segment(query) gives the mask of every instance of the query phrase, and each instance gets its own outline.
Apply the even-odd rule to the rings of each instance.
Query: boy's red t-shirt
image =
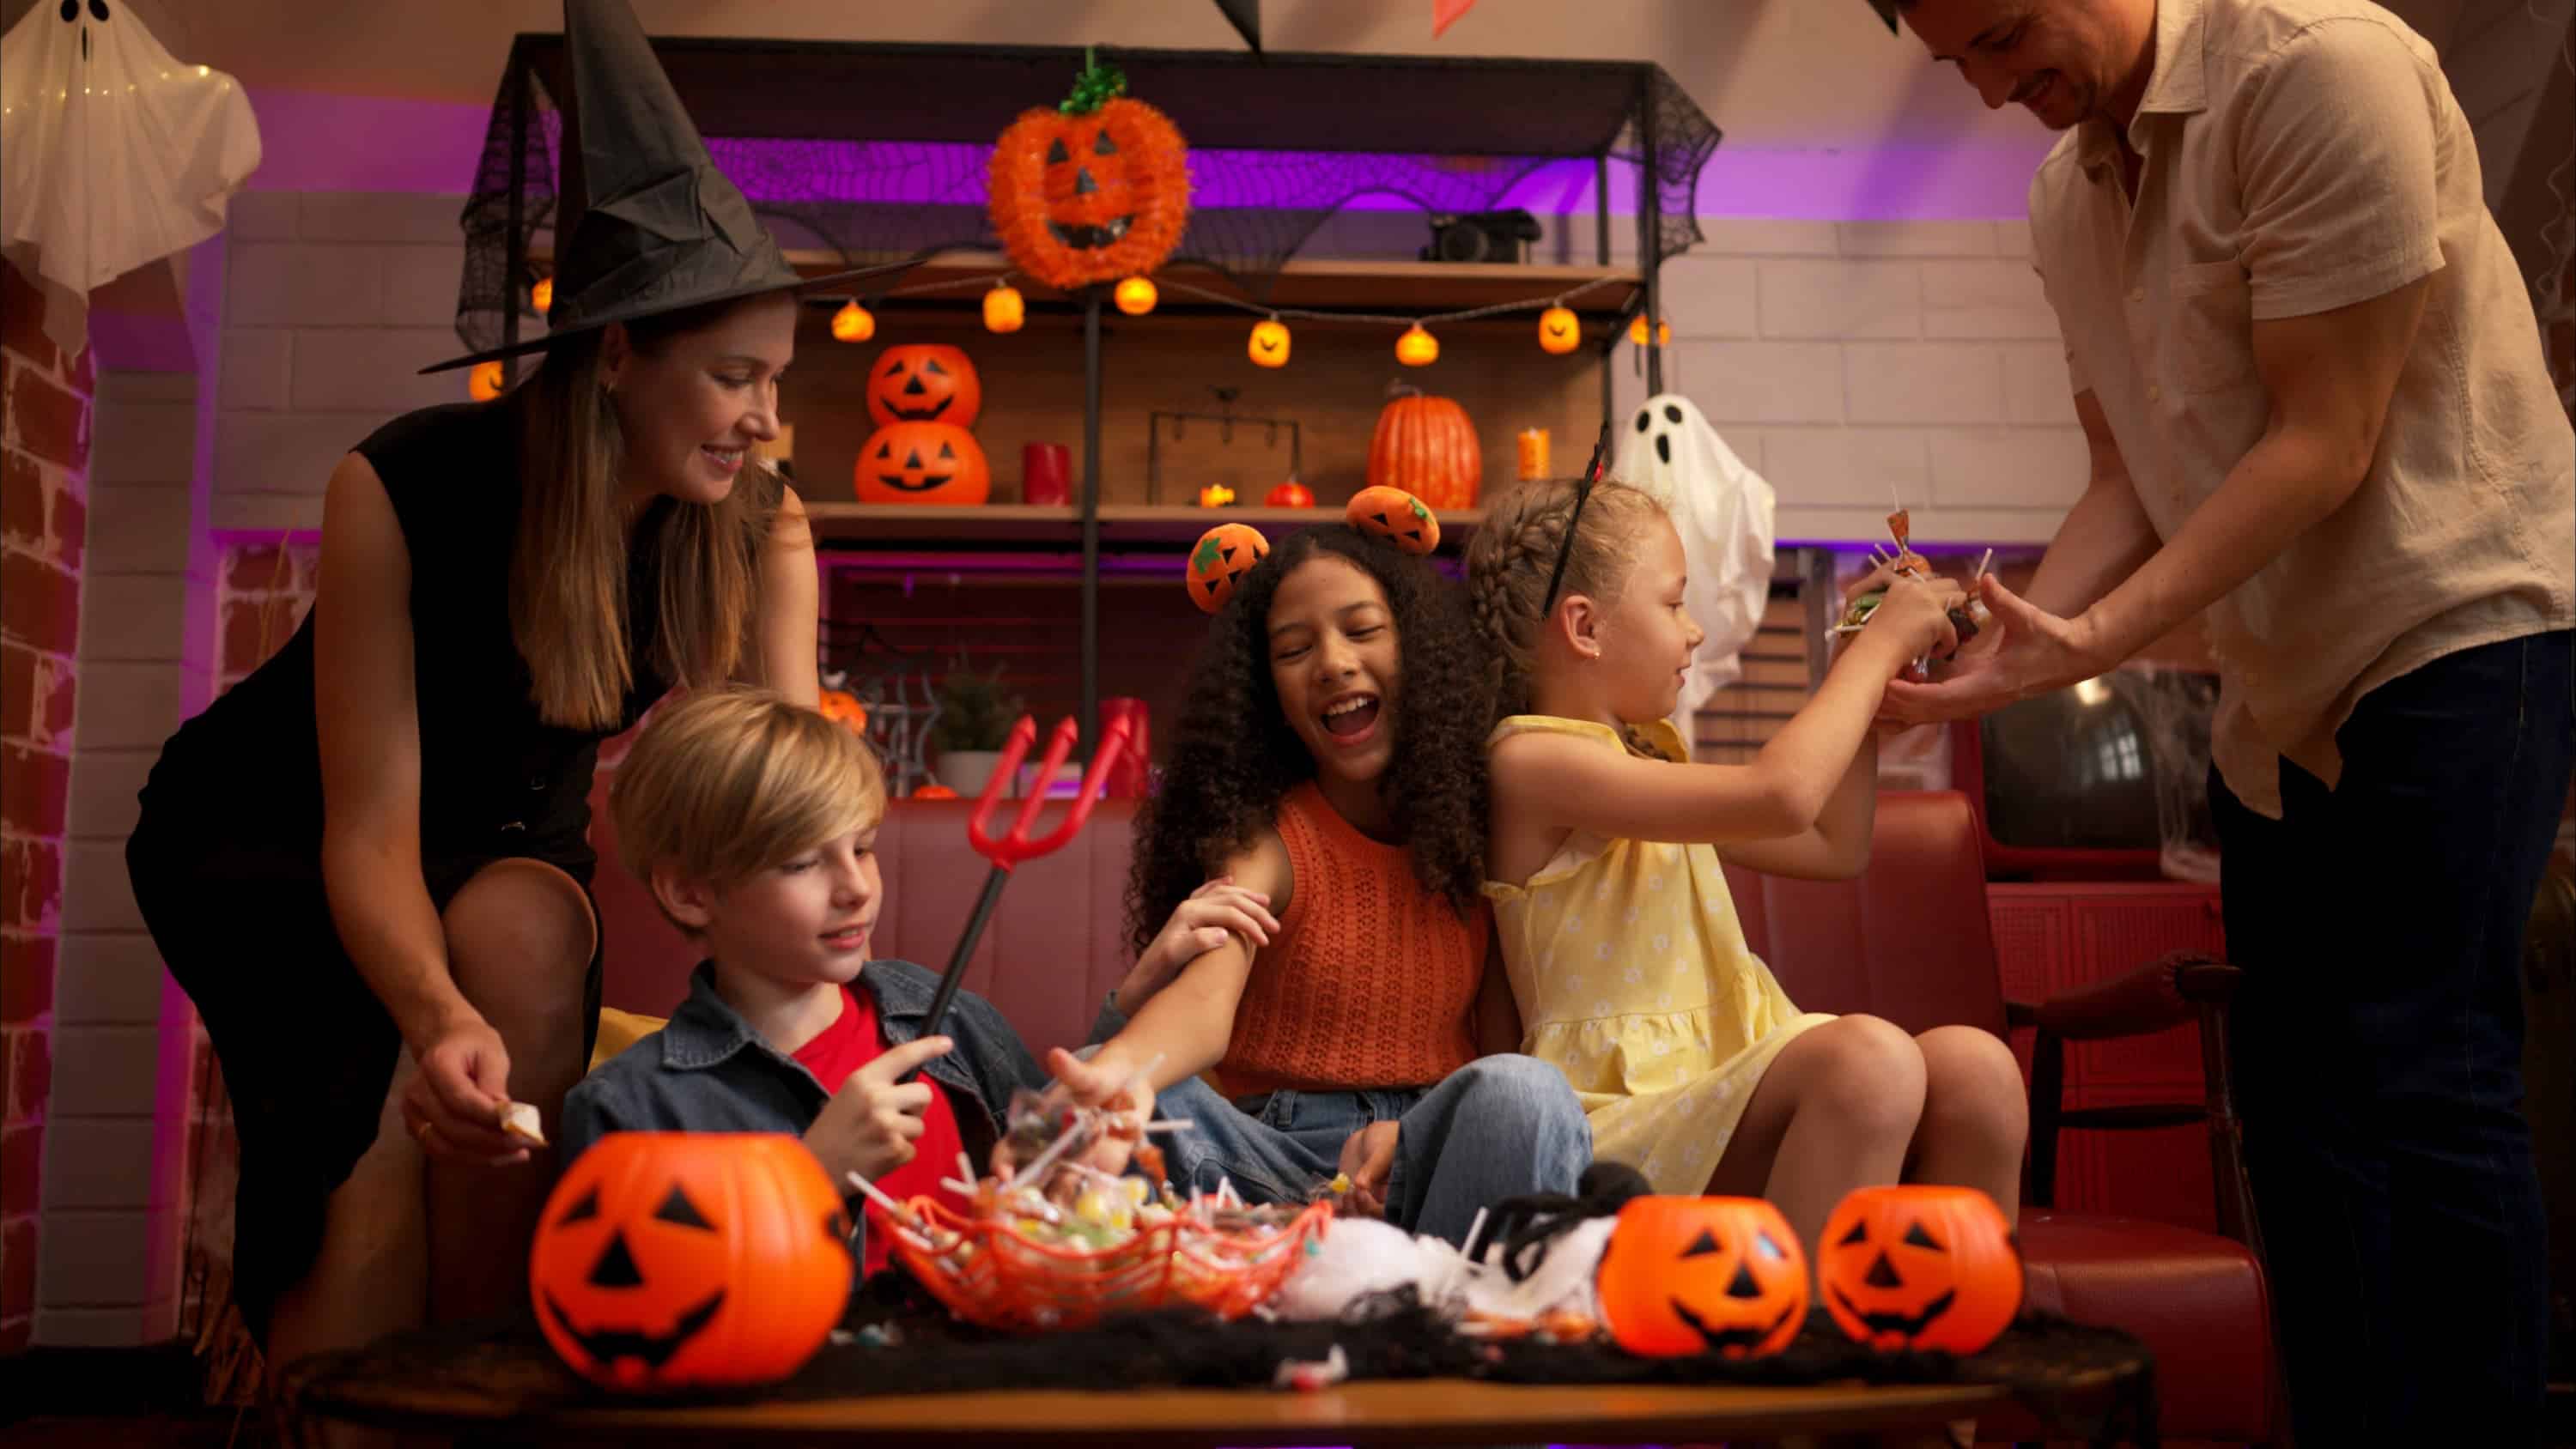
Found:
[[[931,1195],[962,1214],[971,1208],[967,1200],[939,1185],[939,1179],[957,1176],[957,1160],[963,1145],[955,1111],[944,1086],[925,1075],[921,1079],[933,1087],[932,1099],[923,1112],[924,1133],[915,1142],[916,1154],[909,1162],[877,1179],[874,1185],[898,1203],[919,1195]],[[843,1004],[837,1020],[791,1055],[835,1095],[848,1077],[886,1051],[872,995],[844,984],[841,989]],[[879,1230],[866,1233],[862,1275],[871,1275],[885,1267],[891,1252],[890,1234]],[[847,1195],[847,1182],[833,1184]]]

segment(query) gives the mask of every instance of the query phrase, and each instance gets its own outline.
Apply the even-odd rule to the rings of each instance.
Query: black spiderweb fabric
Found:
[[[1351,205],[1411,207],[1424,216],[1498,209],[1540,171],[1558,167],[1572,192],[1592,185],[1590,157],[1448,156],[1405,152],[1401,135],[1389,135],[1387,150],[1308,151],[1192,147],[1193,215],[1173,260],[1219,268],[1258,300],[1322,225]],[[947,251],[998,247],[985,213],[990,142],[786,139],[710,135],[709,153],[787,248],[835,252],[850,267]],[[501,345],[505,310],[516,308],[522,340],[544,328],[528,296],[532,275],[511,270],[515,149],[516,224],[523,251],[546,249],[556,216],[561,117],[535,68],[514,65],[506,71],[494,104],[473,188],[460,219],[467,248],[457,307],[457,334],[470,350]],[[1693,200],[1699,173],[1721,137],[1718,130],[1671,78],[1657,68],[1608,151],[1615,207],[1651,178],[1661,255],[1669,259],[1701,239]],[[515,139],[513,100],[527,108],[523,143]],[[1176,109],[1172,117],[1189,136],[1193,117]]]

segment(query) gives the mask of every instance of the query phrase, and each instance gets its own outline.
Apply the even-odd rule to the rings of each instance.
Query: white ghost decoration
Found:
[[[1775,492],[1761,476],[1743,464],[1689,399],[1668,392],[1646,400],[1623,431],[1612,476],[1663,500],[1683,542],[1688,572],[1686,608],[1707,635],[1694,657],[1673,721],[1685,740],[1695,739],[1691,716],[1713,692],[1743,675],[1739,653],[1751,642],[1765,613],[1774,560]]]
[[[229,198],[262,159],[259,133],[243,88],[228,75],[178,61],[163,49],[124,0],[39,0],[0,41],[0,250],[47,295],[44,332],[68,354],[84,350],[89,291],[144,264],[186,249],[222,230]]]

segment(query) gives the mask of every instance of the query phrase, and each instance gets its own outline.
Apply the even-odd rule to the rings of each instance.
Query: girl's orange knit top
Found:
[[[1368,838],[1346,822],[1309,780],[1283,797],[1275,822],[1292,870],[1291,896],[1277,935],[1256,957],[1238,1006],[1229,1047],[1215,1074],[1231,1096],[1285,1089],[1330,1090],[1424,1086],[1437,1082],[1475,1058],[1471,1013],[1485,967],[1491,913],[1481,902],[1462,917],[1448,900],[1425,890],[1414,877],[1409,851]]]

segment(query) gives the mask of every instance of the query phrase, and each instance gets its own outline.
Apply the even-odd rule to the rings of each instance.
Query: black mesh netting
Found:
[[[1344,1323],[1218,1323],[1193,1311],[1147,1313],[1089,1330],[1020,1337],[977,1330],[949,1318],[898,1270],[876,1275],[856,1294],[844,1327],[894,1326],[891,1343],[851,1334],[824,1348],[792,1379],[754,1391],[689,1395],[670,1402],[695,1405],[1002,1389],[1266,1388],[1283,1361],[1319,1362],[1338,1346],[1354,1379],[1461,1378],[1501,1383],[1757,1385],[1987,1383],[2001,1385],[2056,1438],[2080,1438],[2099,1445],[2156,1445],[2155,1396],[2151,1356],[2128,1334],[2028,1314],[1978,1356],[1874,1353],[1848,1342],[1820,1311],[1790,1348],[1768,1360],[1638,1359],[1609,1346],[1464,1340],[1408,1301],[1384,1302]],[[586,1385],[560,1364],[530,1319],[412,1331],[359,1351],[306,1361],[288,1374],[285,1402],[309,1414],[398,1414],[432,1405],[451,1415],[505,1420],[533,1434],[554,1416],[634,1402]]]
[[[1427,237],[1423,216],[1496,210],[1541,173],[1562,174],[1564,186],[1532,188],[1589,204],[1594,168],[1589,156],[1452,156],[1408,153],[1402,131],[1389,130],[1384,150],[1301,151],[1194,147],[1191,153],[1194,209],[1173,260],[1218,268],[1260,300],[1284,264],[1345,209],[1410,208],[1410,232]],[[710,154],[787,247],[835,252],[850,266],[998,245],[985,215],[989,142],[759,138],[709,136]],[[470,350],[500,345],[505,307],[517,307],[522,339],[544,327],[529,301],[530,275],[511,275],[513,209],[522,252],[545,250],[554,223],[561,119],[535,67],[513,65],[496,97],[472,193],[461,216],[467,252],[457,310],[457,333]],[[1649,81],[1608,148],[1614,209],[1628,204],[1651,175],[1661,256],[1677,255],[1701,238],[1693,206],[1698,175],[1721,137],[1711,121],[1667,74],[1648,68]],[[1172,111],[1185,135],[1192,133],[1192,114]]]

